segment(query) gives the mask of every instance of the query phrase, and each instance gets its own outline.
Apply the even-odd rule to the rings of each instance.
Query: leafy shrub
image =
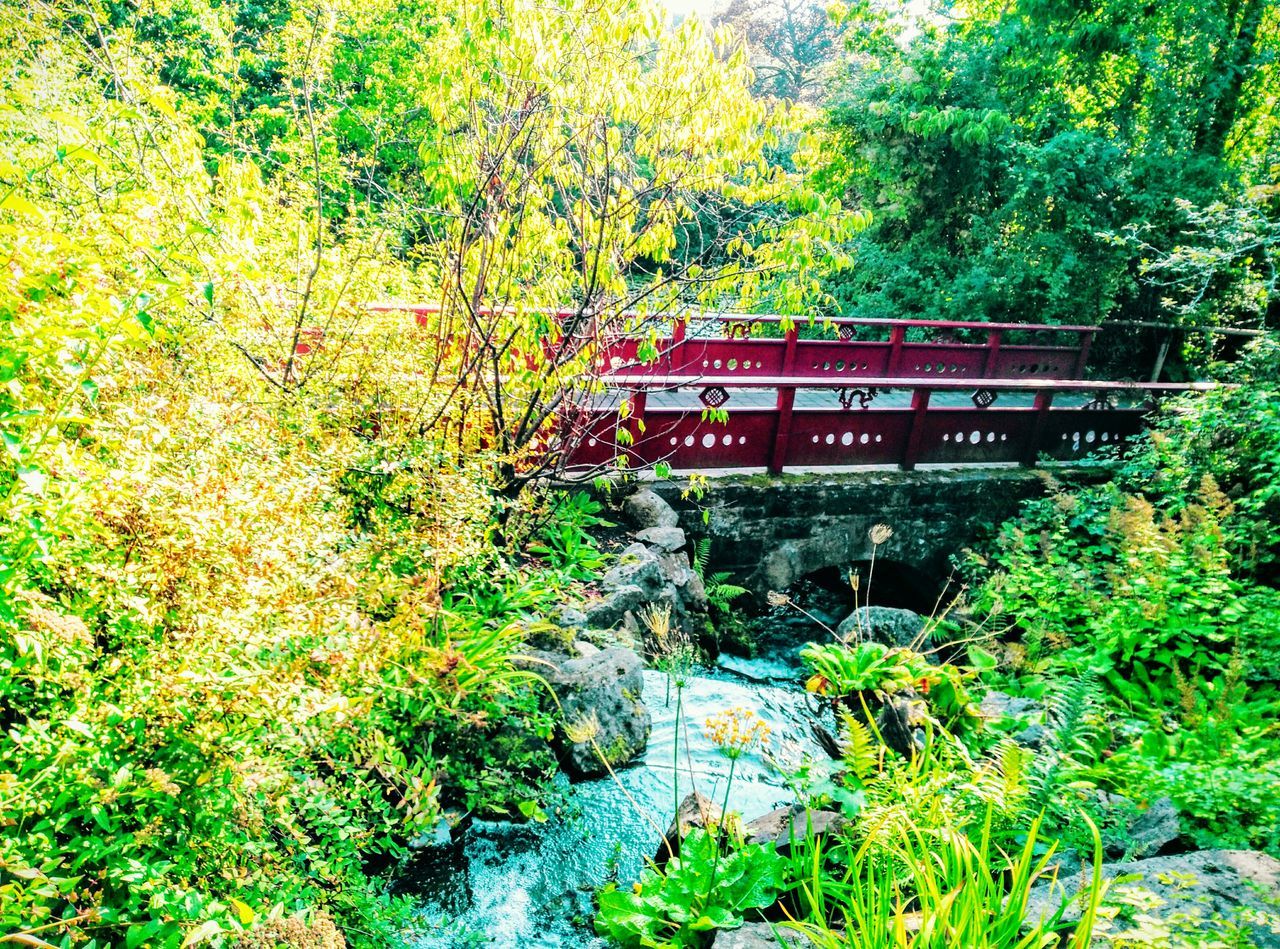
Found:
[[[1019,519],[1006,524],[984,569],[995,573],[972,598],[976,608],[1021,629],[1027,672],[1097,669],[1119,694],[1131,701],[1148,701],[1154,688],[1170,685],[1177,670],[1223,670],[1237,642],[1254,657],[1267,648],[1280,601],[1273,591],[1250,587],[1239,579],[1226,527],[1235,507],[1207,477],[1198,488],[1198,503],[1188,503],[1174,514],[1163,513],[1147,500],[1108,486],[1059,493],[1027,505]]]
[[[966,674],[954,664],[931,662],[923,655],[907,648],[892,648],[876,642],[810,644],[801,649],[801,658],[814,673],[806,683],[806,690],[827,697],[855,714],[862,712],[864,702],[879,703],[880,698],[902,693],[919,697],[920,704],[926,707],[934,720],[947,729],[960,730],[977,721],[977,712],[964,685]]]
[[[696,827],[682,842],[679,855],[671,859],[662,870],[647,869],[632,893],[609,884],[600,894],[595,929],[625,947],[656,946],[695,947],[709,945],[716,929],[732,929],[742,924],[745,911],[772,906],[782,885],[784,862],[769,845],[727,843],[729,853],[721,854],[721,836]]]

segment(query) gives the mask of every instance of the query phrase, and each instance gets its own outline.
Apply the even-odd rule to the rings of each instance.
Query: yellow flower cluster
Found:
[[[762,748],[768,745],[771,730],[764,720],[755,712],[745,707],[737,707],[718,713],[707,718],[704,727],[709,738],[729,757],[735,758],[759,743]]]

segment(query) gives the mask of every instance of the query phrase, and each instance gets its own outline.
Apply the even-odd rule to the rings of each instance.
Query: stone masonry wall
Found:
[[[682,525],[690,535],[712,537],[711,561],[716,570],[730,570],[756,594],[784,589],[807,574],[825,567],[843,568],[872,556],[868,530],[881,522],[893,528],[893,537],[876,553],[878,558],[908,564],[940,584],[950,572],[949,557],[976,541],[984,524],[997,524],[1016,514],[1022,501],[1046,493],[1045,473],[1019,468],[912,471],[873,471],[831,474],[725,476],[714,478],[701,499],[681,499],[688,482],[678,479],[648,485],[676,509]],[[1105,471],[1094,471],[1093,478],[1106,477]],[[705,524],[703,510],[710,512]]]

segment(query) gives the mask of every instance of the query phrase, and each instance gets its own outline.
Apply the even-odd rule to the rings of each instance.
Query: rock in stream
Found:
[[[607,778],[564,786],[566,805],[543,825],[477,821],[467,830],[455,855],[433,852],[411,869],[400,890],[420,895],[424,933],[416,943],[425,949],[465,949],[472,946],[494,949],[594,949],[605,945],[592,931],[593,893],[609,880],[634,881],[672,819],[674,798],[696,790],[722,803],[729,765],[703,732],[706,717],[730,707],[748,706],[761,715],[772,729],[770,749],[792,759],[809,754],[821,768],[828,761],[809,733],[804,694],[796,689],[745,683],[734,678],[694,677],[684,692],[678,792],[672,783],[675,727],[675,696],[666,702],[668,678],[660,672],[644,671],[644,693],[653,721],[647,749],[640,761],[618,772],[618,781]],[[738,759],[730,807],[749,819],[791,802],[794,797],[758,751]]]

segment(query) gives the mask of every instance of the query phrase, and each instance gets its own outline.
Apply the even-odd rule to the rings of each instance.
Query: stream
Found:
[[[798,644],[815,637],[815,624],[793,612],[775,612],[759,618],[761,654],[752,659],[723,655],[717,668],[701,670],[686,686],[678,773],[674,768],[676,703],[664,672],[644,672],[644,699],[653,719],[647,752],[609,778],[569,785],[561,776],[563,801],[543,824],[473,820],[454,847],[420,854],[398,888],[420,900],[422,932],[414,942],[423,949],[604,949],[608,944],[594,935],[592,920],[594,892],[613,879],[626,885],[636,880],[671,821],[675,800],[695,789],[722,803],[729,763],[704,733],[707,716],[742,705],[761,715],[771,730],[768,749],[742,755],[735,768],[730,806],[748,821],[795,799],[767,755],[797,763],[807,756],[819,766],[828,761],[810,732],[812,717],[799,681]],[[840,607],[834,603],[824,612],[818,590],[804,602],[824,622],[835,623]]]

